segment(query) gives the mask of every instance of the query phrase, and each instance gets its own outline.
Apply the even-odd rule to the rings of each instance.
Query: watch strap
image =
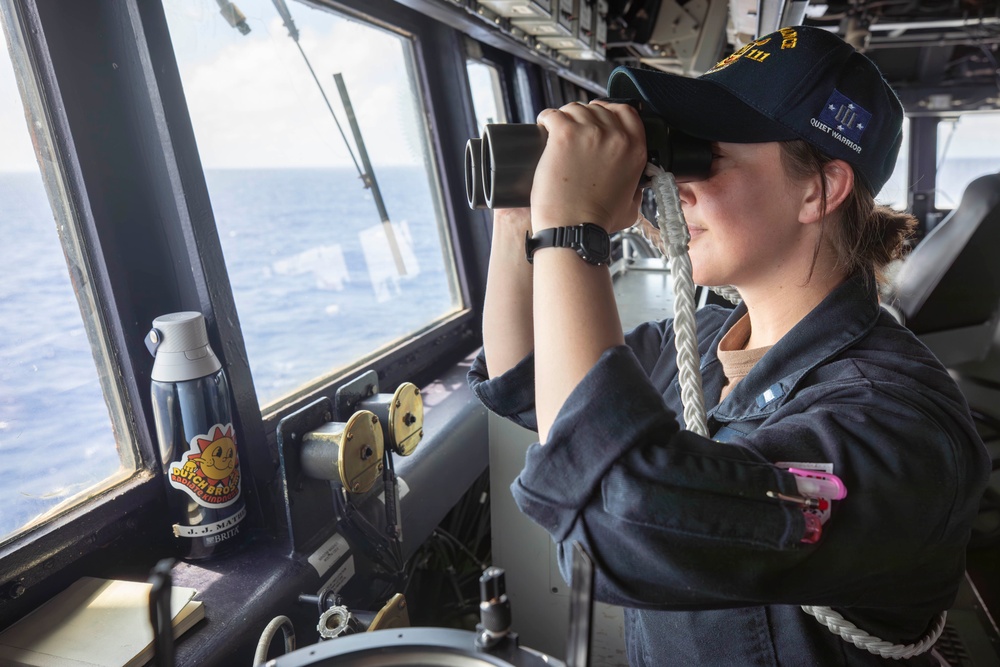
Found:
[[[567,241],[568,237],[566,231],[570,227],[558,227],[544,229],[533,235],[529,232],[526,232],[525,245],[526,258],[529,263],[533,263],[533,255],[536,250],[549,247],[572,247]]]
[[[604,229],[592,223],[585,223],[580,225],[548,228],[533,234],[526,232],[525,243],[525,252],[527,261],[533,264],[533,254],[540,248],[557,247],[574,249],[586,262],[593,264],[599,264],[608,262],[610,258],[606,257],[593,258],[584,244],[585,233],[589,228],[593,228],[592,234],[596,232],[602,234],[606,240],[606,245],[610,249],[610,237]]]

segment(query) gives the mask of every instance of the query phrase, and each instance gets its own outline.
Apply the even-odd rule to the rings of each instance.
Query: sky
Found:
[[[244,36],[221,17],[216,0],[165,0],[165,10],[202,161],[206,168],[350,166],[354,163],[300,52],[270,0],[236,0],[252,31]],[[375,165],[422,164],[423,130],[418,126],[419,106],[411,91],[404,53],[407,42],[399,36],[288,0],[288,4],[300,34],[300,44],[315,71],[352,147],[355,143],[332,74],[342,74],[370,156]],[[7,51],[0,55],[0,172],[37,169]]]
[[[205,168],[353,166],[353,161],[298,48],[283,25],[271,0],[236,0],[252,31],[244,37],[221,16],[216,0],[165,0],[166,15],[201,156]],[[411,91],[404,53],[406,41],[394,35],[291,0],[286,2],[301,33],[300,44],[316,72],[352,146],[353,139],[332,75],[339,71],[343,76],[374,165],[421,164],[424,141],[420,106]],[[5,52],[0,55],[0,171],[23,171],[37,168],[9,58]],[[949,157],[996,156],[1000,138],[1000,114],[987,120],[971,115],[963,118],[948,150]]]
[[[4,37],[3,50],[0,54],[0,171],[32,171],[38,169],[34,151],[31,143],[24,111],[15,78],[5,36]]]

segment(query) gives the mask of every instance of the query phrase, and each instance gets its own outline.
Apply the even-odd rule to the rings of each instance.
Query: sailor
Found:
[[[966,543],[989,472],[988,458],[961,392],[932,353],[879,305],[877,282],[885,265],[901,254],[914,219],[873,202],[892,172],[901,142],[902,106],[873,63],[830,32],[796,25],[752,41],[697,79],[620,66],[609,78],[609,98],[638,98],[670,125],[712,143],[712,167],[708,178],[676,186],[690,234],[689,251],[696,284],[736,287],[743,300],[734,310],[712,305],[699,310],[695,319],[708,437],[694,433],[685,423],[675,344],[682,336],[671,321],[644,323],[623,336],[608,266],[608,236],[636,222],[647,155],[643,123],[633,106],[603,101],[546,109],[537,118],[549,136],[533,180],[530,209],[496,210],[484,320],[484,350],[469,373],[471,386],[488,409],[539,432],[511,492],[523,512],[553,535],[567,577],[572,542],[580,542],[596,562],[598,599],[625,607],[627,652],[631,665],[885,665],[885,657],[911,658],[906,664],[934,664],[932,645],[964,574]],[[831,631],[846,624],[871,641],[857,646]],[[847,495],[816,492],[811,483],[841,484]]]

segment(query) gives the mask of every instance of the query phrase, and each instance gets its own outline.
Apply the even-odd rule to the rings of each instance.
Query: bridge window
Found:
[[[5,38],[0,56],[0,199],[3,203],[0,294],[0,461],[0,543],[65,511],[136,470],[134,448],[124,424],[114,381],[89,269],[52,147],[38,92],[13,15],[3,14],[4,32],[14,43],[12,49]],[[120,449],[116,449],[115,432],[120,433]]]
[[[481,133],[485,124],[508,123],[505,107],[501,75],[495,66],[481,61],[469,60],[467,66],[477,126],[477,133]]]
[[[951,209],[957,206],[967,185],[979,176],[1000,171],[1000,159],[997,155],[996,146],[1000,145],[1000,112],[969,113],[955,119],[939,122],[937,139],[938,153],[935,198],[934,206],[939,209]]]
[[[410,37],[300,3],[240,0],[239,5],[168,0],[164,5],[238,312],[259,403],[274,406],[311,391],[328,379],[456,313],[463,306],[449,239]]]
[[[909,152],[909,119],[904,117],[902,128],[902,142],[893,173],[876,197],[877,202],[901,211],[906,209],[908,205],[907,185]]]

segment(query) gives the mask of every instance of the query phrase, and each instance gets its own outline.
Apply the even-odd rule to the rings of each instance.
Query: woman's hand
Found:
[[[641,199],[641,190],[637,187],[647,159],[644,127],[636,110],[630,106],[596,101],[589,104],[571,103],[559,109],[546,109],[539,114],[538,121],[548,132],[546,147],[536,168],[531,193],[531,222],[535,231],[550,227],[594,223],[613,233],[630,226],[635,222]]]

